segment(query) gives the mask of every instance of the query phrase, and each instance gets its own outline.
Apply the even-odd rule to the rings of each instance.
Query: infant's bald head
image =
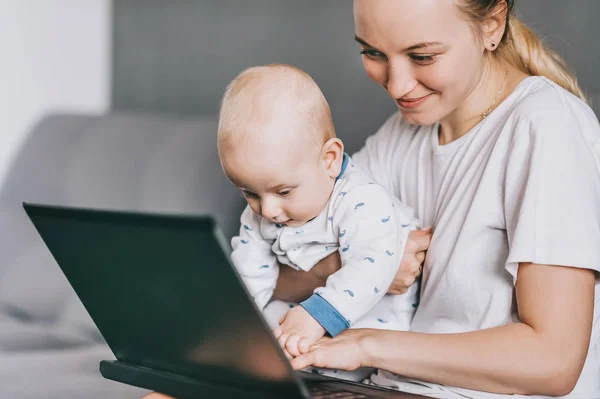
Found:
[[[227,88],[222,101],[219,119],[218,138],[220,152],[226,149],[234,149],[244,144],[272,147],[274,145],[282,144],[289,148],[305,143],[320,148],[328,139],[336,137],[329,107],[322,92],[311,77],[300,69],[288,65],[273,64],[248,68],[236,77]]]

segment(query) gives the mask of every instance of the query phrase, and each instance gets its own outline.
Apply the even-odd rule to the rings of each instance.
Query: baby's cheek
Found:
[[[260,205],[254,201],[248,201],[248,203],[252,211],[256,214],[260,216],[261,214],[261,212]]]
[[[315,217],[319,215],[326,204],[321,201],[321,196],[315,195],[307,196],[305,200],[302,204],[298,204],[296,209],[304,215],[305,219],[310,219]]]

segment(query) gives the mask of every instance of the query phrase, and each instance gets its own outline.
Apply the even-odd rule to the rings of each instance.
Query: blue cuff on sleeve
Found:
[[[309,298],[299,304],[333,337],[339,334],[350,326],[349,322],[328,302],[323,298],[317,294],[314,294]]]

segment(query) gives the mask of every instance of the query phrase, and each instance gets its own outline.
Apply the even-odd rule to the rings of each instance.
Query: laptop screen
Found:
[[[244,286],[229,262],[229,249],[211,218],[161,215],[70,208],[25,204],[25,209],[55,259],[119,361],[189,376],[209,378],[214,381],[256,384],[262,381],[292,383],[296,379],[272,335],[247,294]]]

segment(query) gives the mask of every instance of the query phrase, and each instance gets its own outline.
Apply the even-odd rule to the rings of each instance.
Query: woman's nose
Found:
[[[398,64],[394,64],[390,62],[388,65],[388,76],[387,83],[385,88],[393,99],[399,99],[405,96],[414,90],[418,83],[413,74],[411,68]]]

